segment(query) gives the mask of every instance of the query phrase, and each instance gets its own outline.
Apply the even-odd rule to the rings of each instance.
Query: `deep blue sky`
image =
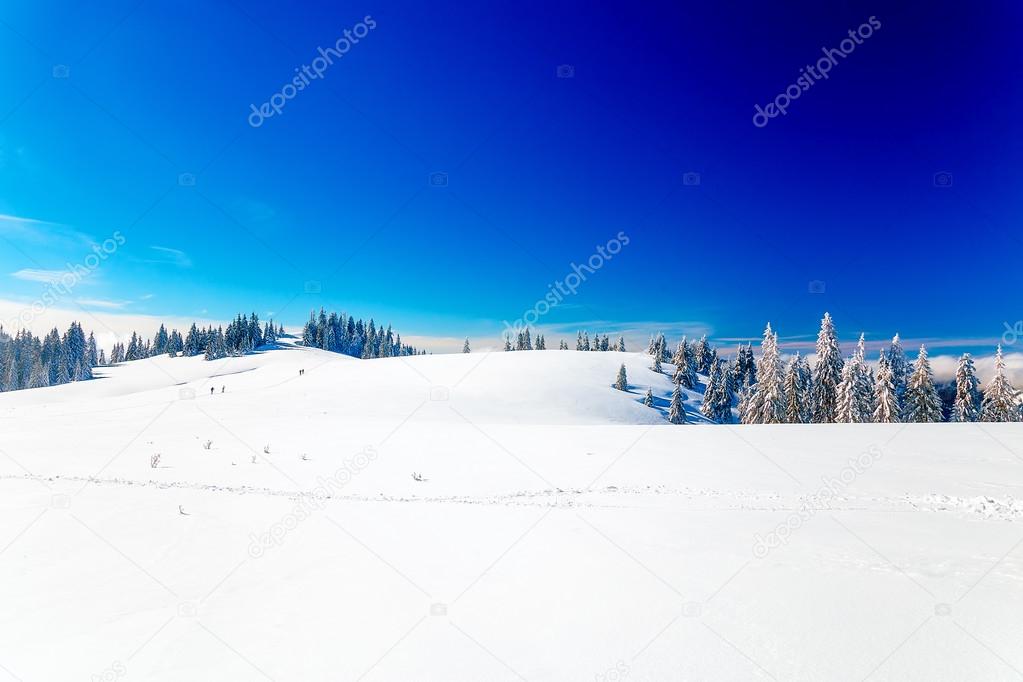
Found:
[[[127,242],[62,304],[103,312],[226,318],[241,310],[273,311],[286,323],[299,323],[319,305],[392,321],[400,330],[421,335],[495,337],[576,264],[623,229],[631,244],[541,322],[554,327],[709,330],[717,338],[756,337],[769,319],[783,338],[814,334],[823,310],[831,310],[845,338],[864,330],[870,338],[995,339],[1020,316],[1021,54],[1017,45],[1023,11],[1019,3],[704,3],[487,2],[279,3],[35,0],[4,3],[0,16],[0,215],[0,299],[30,301],[46,286],[25,270],[57,270],[87,255],[82,235],[100,241],[119,229]],[[259,129],[246,123],[249,113],[368,14],[377,27]],[[752,125],[753,106],[765,104],[873,14],[882,27],[763,129]],[[447,188],[428,185],[434,172],[448,173]],[[572,65],[574,78],[556,77],[561,64]],[[940,172],[951,174],[951,187],[934,185]],[[685,185],[686,172],[700,173],[700,185]],[[178,183],[182,172],[195,175],[195,187]],[[809,293],[811,279],[824,282],[824,293]]]

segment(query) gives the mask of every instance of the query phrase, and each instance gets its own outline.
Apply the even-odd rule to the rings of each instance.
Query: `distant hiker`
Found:
[[[222,395],[225,392],[226,388],[225,386],[222,386]]]
[[[304,376],[304,369],[300,369],[299,371],[299,375],[302,376]]]
[[[214,387],[211,387],[210,390],[210,394],[213,395],[214,393]]]

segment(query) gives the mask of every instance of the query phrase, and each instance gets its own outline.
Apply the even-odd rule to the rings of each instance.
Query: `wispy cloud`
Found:
[[[122,309],[131,302],[129,301],[114,301],[101,299],[87,298],[80,298],[75,300],[77,304],[87,308],[120,309]]]
[[[174,265],[183,268],[191,268],[192,262],[187,253],[181,250],[163,246],[153,245],[149,247],[155,254],[154,258],[143,260],[143,262]]]
[[[19,270],[10,274],[11,277],[19,280],[51,284],[58,282],[63,275],[68,274],[67,270],[29,269]]]
[[[0,214],[0,236],[13,242],[25,242],[33,244],[57,248],[90,248],[97,242],[94,238],[87,234],[72,227],[58,223],[21,216],[6,214]]]

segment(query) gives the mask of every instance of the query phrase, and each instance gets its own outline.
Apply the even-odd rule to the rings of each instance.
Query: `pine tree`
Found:
[[[903,421],[914,423],[925,423],[940,422],[942,418],[941,403],[933,382],[933,376],[925,348],[922,344],[917,358],[914,363],[912,372],[908,379],[903,401]]]
[[[627,352],[626,347],[625,341],[623,336],[619,336],[616,346],[615,350],[622,352]]]
[[[661,354],[657,352],[653,354],[654,362],[652,369],[659,374],[662,373]]]
[[[757,365],[757,382],[748,401],[744,406],[743,423],[750,424],[777,424],[785,422],[785,400],[782,369],[777,344],[777,337],[768,322],[764,332],[761,357]]]
[[[470,350],[470,346],[468,338],[466,338],[463,346],[462,353],[467,354],[471,352]]]
[[[872,420],[876,423],[899,423],[899,402],[895,390],[893,371],[886,354],[882,352],[878,365],[878,372],[875,385],[875,408],[872,415]]]
[[[668,421],[672,424],[683,424],[687,423],[687,417],[685,408],[683,404],[683,400],[681,387],[676,384],[672,396],[668,413]]]
[[[840,423],[857,423],[856,384],[856,372],[853,362],[848,362],[843,367],[841,380],[837,388],[837,394],[834,421]]]
[[[803,379],[801,375],[801,359],[798,351],[795,356],[789,361],[785,369],[784,379],[785,411],[785,423],[803,423],[808,419],[804,408],[808,403],[804,390]]]
[[[654,407],[654,401],[652,391],[652,389],[648,388],[644,397],[643,404],[647,407]]]
[[[620,366],[614,386],[618,390],[623,391],[627,391],[628,385],[626,370],[624,363]]]
[[[892,372],[892,379],[895,392],[900,404],[906,388],[906,381],[909,374],[909,362],[902,347],[899,334],[895,334],[890,345],[887,356]]]
[[[504,347],[504,351],[508,352],[512,351],[512,348],[509,337],[505,339]]]
[[[732,419],[731,408],[733,397],[730,387],[729,373],[723,361],[719,359],[715,359],[714,363],[711,367],[707,386],[700,410],[702,414],[711,420],[720,423],[731,423]]]
[[[958,363],[955,377],[956,393],[950,420],[954,422],[976,422],[980,415],[980,397],[979,382],[976,375],[974,363],[970,354],[966,353],[961,356]]]
[[[837,394],[837,388],[841,380],[843,363],[834,326],[829,313],[824,314],[816,345],[817,360],[813,377],[812,418],[814,423],[826,423],[835,421]]]
[[[1017,392],[1011,385],[1005,375],[1005,364],[1000,344],[996,350],[995,363],[995,374],[985,389],[981,411],[980,420],[986,422],[1015,422],[1020,421],[1020,410]]]

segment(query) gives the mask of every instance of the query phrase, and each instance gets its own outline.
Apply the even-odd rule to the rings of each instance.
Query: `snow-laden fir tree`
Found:
[[[910,370],[910,365],[901,343],[900,336],[897,332],[893,338],[887,353],[887,358],[892,371],[892,379],[895,392],[901,407],[901,401],[906,387],[906,383]]]
[[[466,338],[463,345],[462,352],[463,354],[467,354],[471,352],[470,345],[468,338]]]
[[[913,365],[913,371],[908,377],[902,405],[902,418],[905,423],[925,423],[940,422],[942,418],[941,402],[934,385],[932,372],[925,348],[922,344],[918,356]]]
[[[854,354],[856,382],[856,398],[858,418],[858,423],[871,423],[874,407],[875,378],[872,369],[868,366],[865,356],[865,336],[861,333]]]
[[[878,371],[875,384],[875,406],[872,416],[873,423],[896,423],[900,421],[899,412],[899,402],[895,390],[893,372],[886,353],[882,352],[878,364]]]
[[[711,367],[711,357],[710,348],[707,340],[706,335],[702,335],[700,339],[693,346],[693,353],[695,364],[695,370],[700,373],[709,375]]]
[[[843,366],[841,380],[837,388],[837,394],[834,421],[840,423],[859,423],[856,399],[856,372],[854,364],[851,360]]]
[[[702,414],[713,421],[720,423],[731,423],[732,419],[731,407],[733,400],[733,396],[730,386],[729,372],[725,362],[716,357],[710,369],[708,383],[700,410]]]
[[[682,339],[679,343],[676,351],[671,360],[675,367],[675,371],[673,377],[674,382],[688,389],[695,389],[697,384],[694,355],[684,335]]]
[[[752,393],[744,405],[741,421],[746,424],[777,424],[785,422],[785,398],[782,366],[777,345],[777,336],[768,323],[765,329],[762,344],[761,356],[757,364],[757,382],[752,388]]]
[[[653,355],[653,361],[654,359],[652,370],[660,374],[662,370],[661,356],[660,352],[655,352]]]
[[[560,342],[559,346],[559,350],[569,350],[569,348],[567,342],[562,339]]]
[[[505,341],[504,346],[504,350],[505,352],[509,352],[513,350],[511,345],[510,338],[505,337]]]
[[[577,341],[575,350],[580,351],[584,350],[583,343],[582,332],[578,330],[577,335]]]
[[[626,347],[625,341],[623,336],[619,336],[616,346],[615,350],[622,352],[627,352]]]
[[[654,407],[654,400],[651,388],[648,388],[645,395],[643,400],[643,404],[647,407]]]
[[[626,391],[628,387],[626,368],[623,362],[620,366],[614,386],[617,390]]]
[[[1020,412],[1019,401],[1017,392],[1009,382],[1005,374],[1005,364],[1000,344],[996,352],[994,366],[995,373],[985,390],[981,410],[980,420],[986,422],[1016,422],[1020,420]]]
[[[955,376],[956,394],[950,418],[954,422],[976,422],[980,415],[980,402],[981,396],[974,363],[970,354],[965,352],[960,358],[958,362]]]
[[[805,364],[798,351],[795,356],[789,360],[786,366],[783,380],[785,400],[785,423],[804,423],[809,421],[809,407],[810,403],[809,388],[806,384],[806,376],[803,370]]]
[[[546,350],[546,344],[544,335],[540,334],[536,336],[535,350]]]
[[[836,331],[829,313],[825,313],[821,323],[816,346],[817,361],[814,369],[812,393],[813,423],[826,423],[835,421],[838,385],[841,381],[843,362],[838,344]]]
[[[673,391],[668,413],[668,421],[672,424],[683,424],[687,423],[687,417],[685,408],[683,402],[682,390],[680,386],[676,384]]]

